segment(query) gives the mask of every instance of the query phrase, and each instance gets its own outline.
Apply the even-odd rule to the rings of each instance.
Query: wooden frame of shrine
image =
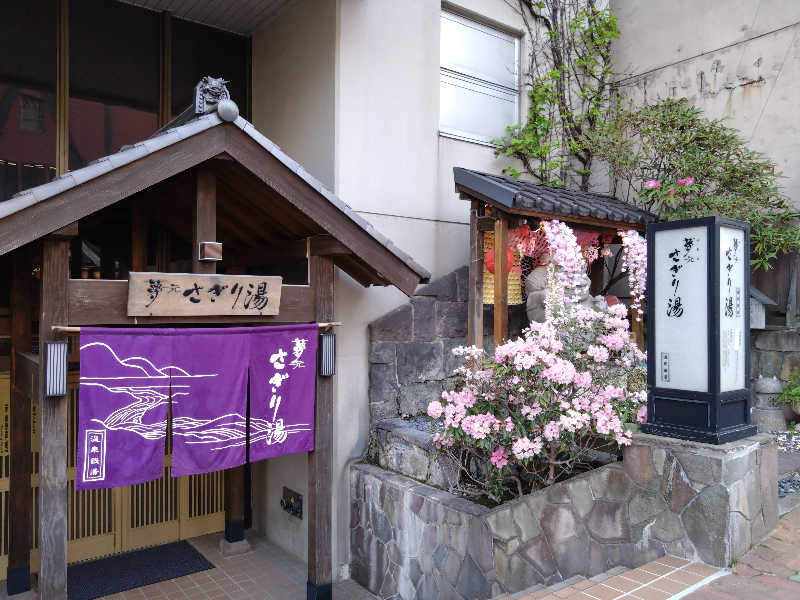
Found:
[[[539,220],[557,219],[569,225],[616,238],[619,231],[633,229],[644,233],[647,223],[657,220],[654,215],[606,195],[575,191],[534,184],[502,176],[488,174],[456,167],[454,171],[455,189],[462,199],[470,202],[470,246],[468,312],[468,343],[480,347],[484,346],[484,236],[486,232],[494,232],[494,247],[507,247],[510,230],[526,222],[537,224]],[[508,263],[504,252],[494,252],[493,341],[496,346],[507,340],[509,332],[508,291]],[[603,263],[599,260],[592,264],[592,288],[596,287],[603,277]],[[633,334],[640,347],[645,347],[641,323],[633,320]]]
[[[0,278],[11,290],[11,423],[10,528],[9,585],[30,586],[30,559],[34,526],[32,472],[38,480],[38,586],[41,599],[66,598],[68,529],[67,444],[68,397],[44,397],[45,367],[34,347],[38,327],[38,349],[64,333],[63,327],[228,324],[259,325],[334,321],[334,265],[363,285],[394,285],[409,296],[430,274],[397,248],[241,117],[230,101],[207,113],[186,115],[149,139],[0,203]],[[189,311],[169,316],[133,316],[128,309],[128,272],[174,272],[283,275],[278,314],[198,315]],[[333,379],[316,376],[315,450],[308,455],[308,598],[330,598],[332,578]],[[225,537],[231,543],[244,538],[244,501],[243,467],[225,471]],[[39,470],[32,465],[30,403],[38,404]],[[104,249],[100,262],[91,269],[81,264],[82,253],[97,254],[98,242]]]

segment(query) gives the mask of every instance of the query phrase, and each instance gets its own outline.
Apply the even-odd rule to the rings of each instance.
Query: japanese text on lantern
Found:
[[[162,273],[131,273],[129,281],[128,316],[202,316],[225,315],[277,315],[279,311],[282,281],[281,277],[265,276],[182,274]]]
[[[720,289],[719,293],[720,303],[720,354],[719,358],[720,378],[720,391],[724,392],[746,388],[746,354],[747,350],[744,346],[744,335],[747,325],[743,307],[746,301],[744,297],[746,287],[745,276],[746,270],[744,234],[742,230],[729,227],[720,227]]]
[[[658,387],[696,391],[707,391],[709,386],[707,352],[709,343],[708,332],[708,303],[709,285],[707,273],[708,267],[708,233],[704,226],[681,229],[664,229],[654,233],[651,303],[659,309],[653,312],[655,339],[653,351],[653,360],[656,365],[654,382]],[[691,343],[687,343],[687,335],[691,337]]]
[[[694,237],[684,237],[681,247],[675,247],[668,255],[670,260],[669,269],[671,276],[671,296],[667,297],[666,316],[674,318],[680,318],[684,312],[684,306],[682,300],[680,287],[681,279],[681,271],[690,264],[698,261],[700,249],[699,244],[699,239]]]
[[[271,393],[268,407],[273,410],[272,417],[272,429],[266,439],[266,445],[283,443],[287,437],[283,418],[277,418],[278,413],[282,400],[280,389],[285,380],[291,376],[286,363],[288,356],[287,352],[282,347],[269,356],[269,362],[274,370],[274,374],[268,381]],[[299,337],[292,340],[292,352],[293,358],[287,365],[293,369],[305,368],[305,363],[302,359],[309,340]]]

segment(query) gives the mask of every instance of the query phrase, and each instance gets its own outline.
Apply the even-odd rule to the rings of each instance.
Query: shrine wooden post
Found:
[[[19,353],[32,352],[32,267],[28,249],[24,248],[17,252],[14,262],[11,289],[11,383],[10,438],[11,457],[10,465],[9,512],[9,528],[10,532],[7,577],[7,595],[19,594],[30,589],[30,553],[32,545],[33,499],[31,484],[32,463],[31,442],[31,398],[23,391],[25,387],[20,379],[25,377],[19,370]]]
[[[333,409],[334,382],[332,377],[317,376],[315,414],[315,448],[308,456],[308,573],[307,600],[330,600],[332,596],[332,523]],[[329,322],[334,320],[334,263],[330,256],[313,255],[309,243],[309,280],[314,297],[316,322]]]
[[[470,255],[468,271],[468,344],[483,348],[483,268],[484,264],[483,243],[484,236],[478,224],[483,212],[482,204],[474,199],[471,203],[470,216]]]
[[[42,600],[67,599],[67,543],[68,509],[66,459],[67,453],[67,396],[44,397],[46,370],[46,343],[55,340],[52,326],[68,323],[68,298],[67,287],[69,274],[70,241],[77,233],[77,224],[73,224],[44,238],[43,243],[41,273],[41,310],[39,320],[39,449],[39,596]]]
[[[507,255],[508,235],[508,218],[502,211],[496,211],[496,217],[494,231],[494,341],[495,348],[508,339],[508,275],[509,271]]]

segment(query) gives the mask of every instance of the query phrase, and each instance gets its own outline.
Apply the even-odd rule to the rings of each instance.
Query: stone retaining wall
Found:
[[[429,402],[440,396],[448,374],[459,365],[451,353],[452,348],[466,343],[467,323],[467,296],[468,268],[463,267],[427,285],[420,287],[409,302],[378,319],[369,325],[370,338],[369,373],[369,396],[372,421],[386,418],[424,414]]]
[[[369,400],[372,421],[403,416],[411,417],[425,414],[428,403],[441,395],[449,376],[460,363],[450,350],[467,343],[467,300],[468,268],[464,266],[429,284],[419,287],[409,302],[369,324],[370,343],[369,366]],[[523,305],[509,307],[509,338],[517,337],[527,324]],[[487,351],[491,352],[493,345],[491,337],[492,307],[487,305],[484,309],[484,340]]]
[[[667,553],[725,567],[764,537],[777,523],[777,460],[775,443],[769,436],[757,436],[723,446],[711,446],[636,433],[622,463],[611,464],[491,510],[412,479],[368,464],[355,465],[351,471],[351,571],[354,579],[382,598],[433,600],[440,598],[485,599],[503,592],[516,592],[537,583],[551,584],[576,575],[592,576],[617,566],[635,567]]]
[[[788,380],[790,374],[793,369],[800,369],[800,332],[795,329],[781,329],[775,330],[751,331],[751,379],[755,380],[760,376],[764,378],[776,377],[784,382]]]
[[[781,431],[786,429],[786,420],[782,409],[775,406],[773,402],[794,370],[800,370],[800,332],[796,329],[781,329],[751,332],[751,365],[750,372],[753,392],[752,413],[752,422],[757,426],[759,431]],[[800,419],[793,416],[792,420]]]

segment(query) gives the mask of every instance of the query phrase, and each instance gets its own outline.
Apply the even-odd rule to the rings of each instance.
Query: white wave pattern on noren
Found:
[[[112,394],[126,394],[133,400],[128,404],[115,410],[103,419],[91,419],[107,430],[132,432],[148,440],[158,440],[166,437],[167,421],[144,422],[148,413],[170,401],[170,387],[173,403],[178,396],[191,396],[191,378],[215,377],[219,374],[191,374],[182,368],[174,365],[158,367],[147,358],[136,356],[121,359],[110,345],[99,342],[92,342],[81,346],[81,351],[93,346],[105,348],[117,363],[126,368],[141,371],[144,375],[106,377],[80,376],[80,385],[101,387]],[[177,417],[172,419],[172,435],[187,438],[186,444],[207,444],[215,451],[247,444],[246,417],[235,412],[210,419],[197,419],[190,417]],[[284,443],[290,434],[311,430],[310,423],[287,424],[280,417],[270,420],[251,418],[251,443],[264,442],[269,445]],[[153,384],[123,385],[121,380],[153,380]],[[121,384],[113,384],[116,379]]]

